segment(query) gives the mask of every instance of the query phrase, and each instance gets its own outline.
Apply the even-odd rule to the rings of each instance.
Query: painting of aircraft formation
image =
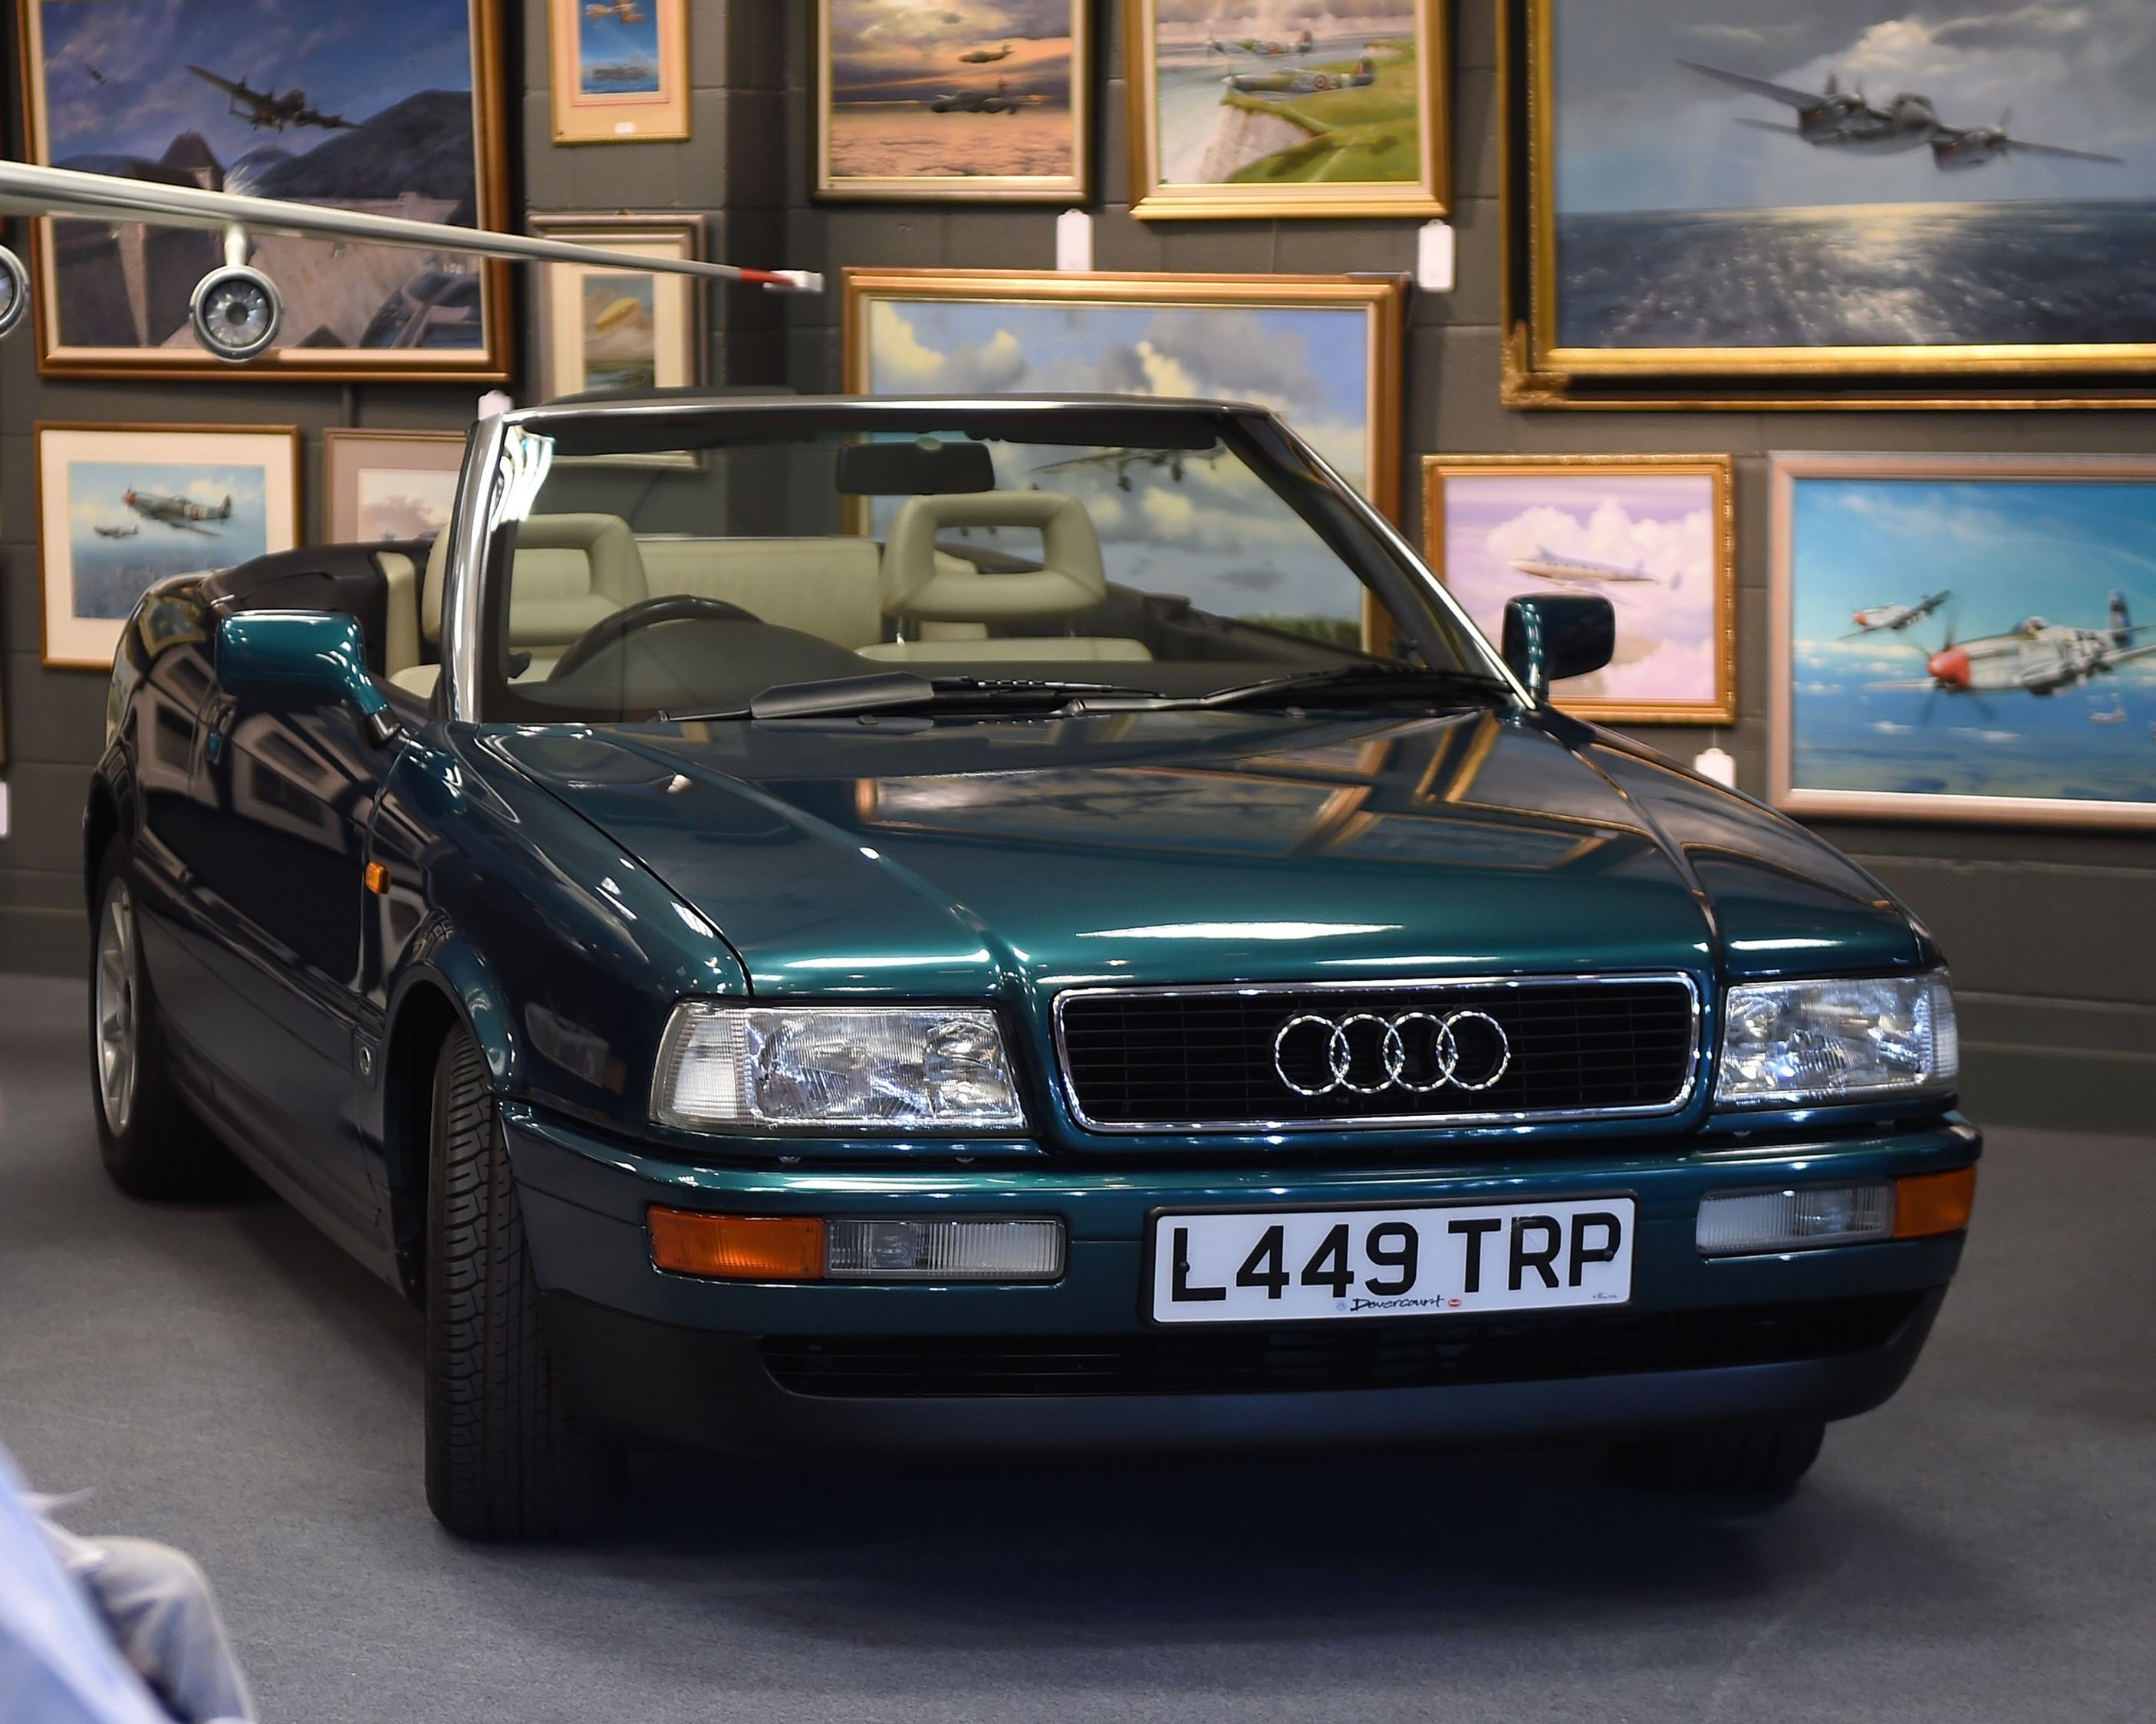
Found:
[[[2122,156],[2014,138],[2003,119],[1997,126],[1955,127],[1943,122],[1932,98],[1914,92],[1898,95],[1880,107],[1867,101],[1861,90],[1844,93],[1831,73],[1822,92],[1815,93],[1686,59],[1677,63],[1694,72],[1785,105],[1797,112],[1795,125],[1741,117],[1737,123],[1758,130],[1794,136],[1815,146],[1873,154],[1893,154],[1930,146],[1937,168],[1947,172],[1975,169],[2015,153],[2123,166]]]
[[[893,4],[891,0],[822,0],[824,40],[820,109],[820,191],[837,196],[1049,195],[1080,189],[1084,181],[1081,5],[1070,0],[979,0],[967,8]]]
[[[1315,45],[1312,32],[1306,27],[1294,40],[1249,37],[1238,38],[1223,42],[1208,33],[1207,49],[1209,54],[1249,55],[1260,58],[1276,58],[1311,52]]]
[[[1999,457],[1868,457],[1776,456],[1779,520],[1774,580],[1787,651],[1776,651],[1775,799],[1795,811],[2156,825],[2156,462],[2120,457],[2100,462]]]
[[[1654,5],[1542,0],[1549,23],[1532,49],[1552,89],[1532,121],[1542,151],[1532,253],[1537,367],[1580,379],[1632,376],[1876,375],[1933,358],[1939,375],[2089,363],[2139,369],[2156,344],[2156,289],[2143,264],[2156,244],[2156,88],[2131,46],[2145,7],[2047,0],[1986,0],[1967,17],[1893,0],[1781,7],[1769,28],[1759,0],[1657,0]]]

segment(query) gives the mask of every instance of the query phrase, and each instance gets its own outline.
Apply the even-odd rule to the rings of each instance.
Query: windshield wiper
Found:
[[[958,675],[929,678],[910,673],[891,673],[773,685],[754,696],[745,708],[706,712],[660,712],[657,721],[676,722],[747,718],[767,720],[864,715],[886,711],[984,711],[1053,712],[1084,699],[1105,695],[1150,698],[1146,692],[1110,684],[1027,679],[988,679]]]
[[[1147,710],[1173,711],[1210,710],[1268,704],[1296,706],[1337,700],[1389,700],[1435,696],[1496,705],[1511,700],[1513,692],[1502,680],[1485,673],[1452,667],[1429,667],[1386,661],[1371,661],[1319,670],[1286,675],[1201,695],[1171,698],[1161,697],[1147,703]]]

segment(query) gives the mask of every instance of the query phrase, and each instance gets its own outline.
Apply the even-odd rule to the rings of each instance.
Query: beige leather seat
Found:
[[[881,609],[898,623],[903,639],[861,649],[864,656],[883,659],[1146,659],[1151,653],[1137,640],[1071,635],[985,637],[993,625],[1050,624],[1075,618],[1099,605],[1107,591],[1099,536],[1082,503],[1073,495],[1043,491],[991,492],[910,496],[901,507],[887,536],[880,562]],[[935,541],[944,531],[978,527],[1034,528],[1043,536],[1042,567],[1035,571],[986,573],[965,561],[937,552]]]
[[[510,646],[532,654],[523,678],[544,677],[570,644],[603,618],[650,596],[638,541],[625,521],[612,514],[578,513],[532,516],[520,526],[511,567],[509,615]],[[428,644],[439,649],[449,536],[438,536],[429,555],[419,605],[419,632]],[[430,694],[439,675],[438,665],[416,664],[390,674],[393,682],[415,693]]]
[[[654,594],[688,593],[739,605],[763,622],[808,632],[840,646],[856,649],[877,641],[882,636],[879,552],[873,540],[839,536],[798,538],[649,538],[641,546],[649,586]]]

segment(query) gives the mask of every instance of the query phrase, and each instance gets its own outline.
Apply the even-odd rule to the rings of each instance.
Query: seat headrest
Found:
[[[887,536],[881,566],[882,603],[887,615],[916,621],[1030,622],[1071,617],[1096,607],[1106,595],[1106,577],[1097,533],[1082,503],[1075,496],[1042,490],[918,495],[906,499]],[[936,539],[945,528],[1036,527],[1043,536],[1042,568],[1029,572],[985,573],[959,559],[937,555]]]
[[[517,552],[574,550],[583,553],[589,567],[592,589],[625,604],[644,598],[646,587],[641,557],[634,534],[622,517],[602,513],[564,513],[531,516],[518,526],[516,543]],[[440,641],[449,534],[446,529],[436,536],[430,548],[422,595],[421,626],[425,639],[436,644]]]

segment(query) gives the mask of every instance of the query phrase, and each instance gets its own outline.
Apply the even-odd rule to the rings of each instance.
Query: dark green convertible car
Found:
[[[957,1449],[1594,1440],[1662,1481],[1770,1491],[1794,1484],[1830,1421],[1872,1408],[1911,1370],[1960,1255],[1980,1139],[1957,1114],[1954,1008],[1939,952],[1878,883],[1790,822],[1549,704],[1550,684],[1607,661],[1614,621],[1603,598],[1549,593],[1513,601],[1500,650],[1485,643],[1394,531],[1269,413],[1194,401],[695,399],[572,401],[487,420],[475,431],[452,524],[434,541],[301,550],[154,588],[128,623],[86,816],[95,1106],[111,1174],[144,1196],[213,1191],[249,1166],[427,1312],[426,1480],[434,1512],[463,1534],[541,1537],[592,1523],[627,1440]]]

